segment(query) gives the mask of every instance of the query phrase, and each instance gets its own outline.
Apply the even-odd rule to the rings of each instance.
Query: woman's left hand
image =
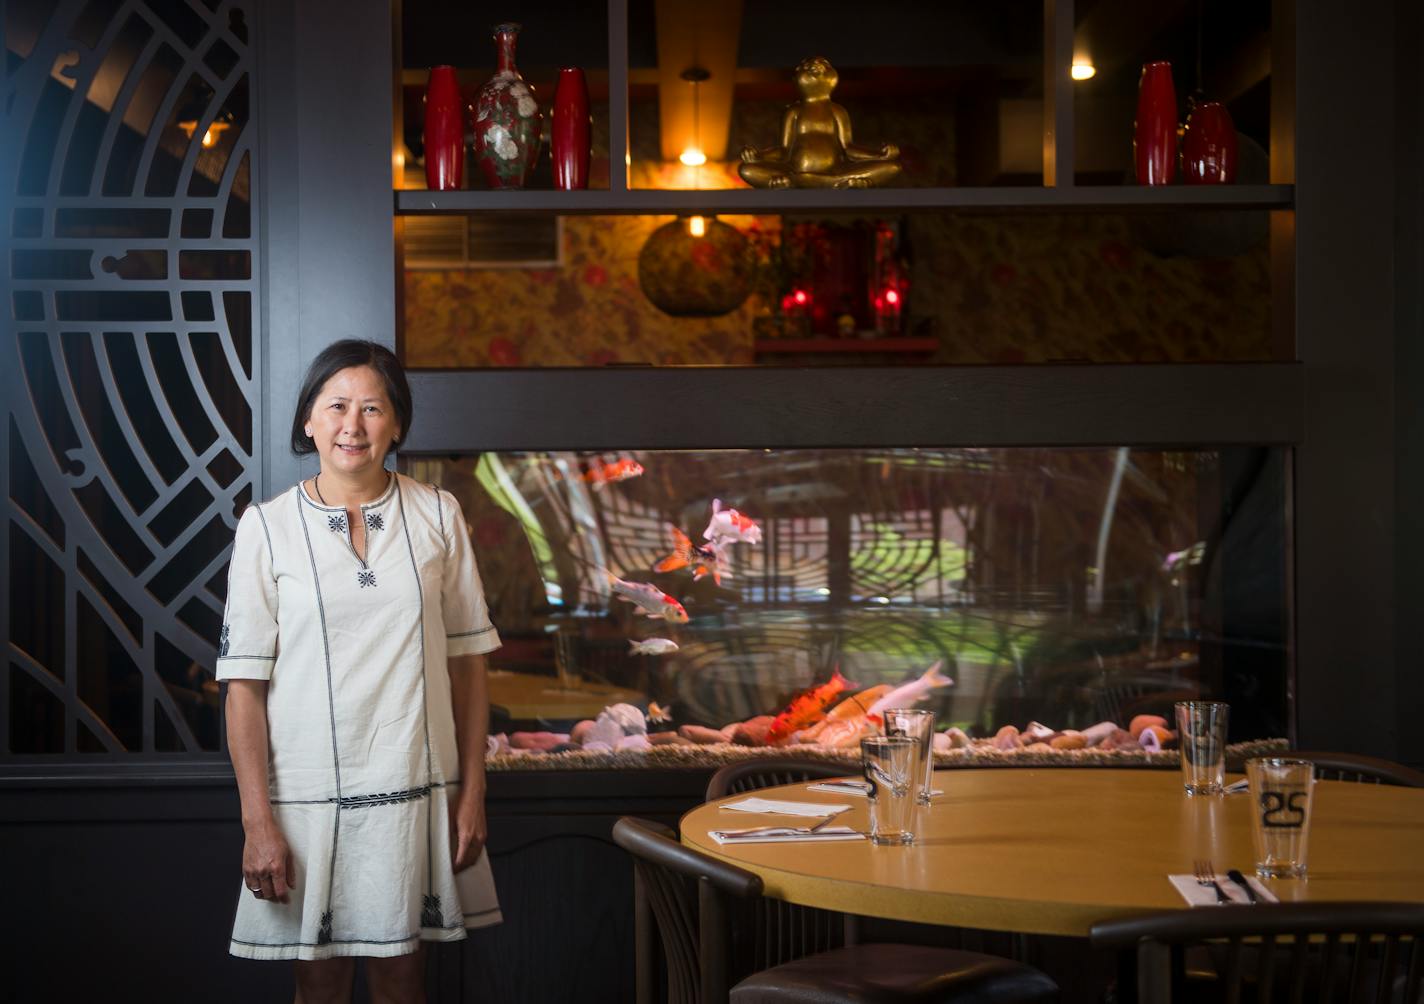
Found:
[[[457,873],[475,864],[484,848],[487,835],[486,817],[483,791],[463,791],[450,819],[451,835],[450,841],[453,871]]]

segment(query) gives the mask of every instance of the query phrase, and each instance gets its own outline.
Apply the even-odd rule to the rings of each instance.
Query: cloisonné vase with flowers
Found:
[[[503,22],[493,28],[497,52],[497,71],[481,88],[474,106],[474,159],[487,186],[492,189],[516,189],[524,187],[538,157],[543,117],[533,91],[518,71],[515,61],[516,41],[521,25]]]

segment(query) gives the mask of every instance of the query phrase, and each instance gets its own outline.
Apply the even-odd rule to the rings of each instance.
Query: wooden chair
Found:
[[[762,881],[755,874],[717,860],[678,843],[670,829],[649,821],[624,816],[614,825],[613,839],[634,857],[638,1003],[649,1004],[655,997],[652,928],[659,932],[668,968],[668,1004],[829,1004],[873,1001],[885,1004],[976,1004],[993,1001],[1033,1003],[1057,1001],[1059,989],[1046,975],[1026,965],[980,953],[905,945],[860,945],[823,952],[753,973],[738,968],[736,906],[762,898]]]
[[[854,944],[859,940],[858,924],[856,916],[791,904],[775,898],[759,898],[746,908],[744,921],[751,929],[748,945],[750,969],[760,970],[819,952]],[[755,759],[727,765],[717,770],[709,780],[705,800],[710,801],[731,795],[771,787],[856,774],[854,765],[787,757]]]
[[[710,801],[741,792],[782,785],[858,774],[855,764],[837,764],[814,760],[785,757],[781,758],[759,758],[726,765],[715,772],[709,781],[704,801]]]
[[[1090,938],[1094,948],[1136,949],[1139,1004],[1167,1004],[1184,1001],[1265,1002],[1274,1000],[1421,1004],[1424,1000],[1424,953],[1419,940],[1424,933],[1424,905],[1399,903],[1284,903],[1172,911],[1103,922],[1093,926]],[[1207,982],[1187,978],[1181,961],[1187,951],[1205,946],[1217,962],[1215,978]]]
[[[1424,789],[1424,773],[1393,761],[1368,756],[1333,752],[1293,751],[1286,756],[1311,761],[1315,766],[1315,777],[1321,779],[1392,785]]]

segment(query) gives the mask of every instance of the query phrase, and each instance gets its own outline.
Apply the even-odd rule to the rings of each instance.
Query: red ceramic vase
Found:
[[[584,72],[578,68],[561,68],[554,96],[551,130],[551,155],[555,188],[562,190],[586,189],[589,181],[591,123],[588,92]]]
[[[1218,102],[1204,102],[1195,106],[1186,120],[1182,148],[1182,163],[1184,179],[1187,184],[1232,184],[1235,180],[1238,162],[1238,142],[1234,124],[1226,108]]]
[[[1167,185],[1174,181],[1177,159],[1177,105],[1170,63],[1165,60],[1144,64],[1140,80],[1137,115],[1134,127],[1134,159],[1136,178],[1139,184],[1153,186]]]
[[[432,67],[425,97],[425,112],[423,137],[427,189],[440,191],[458,189],[463,186],[464,150],[463,105],[454,68],[447,65]]]
[[[487,185],[493,189],[516,189],[524,187],[538,157],[542,124],[542,115],[532,89],[525,81],[515,65],[515,47],[520,25],[504,23],[492,29],[497,49],[497,72],[480,90],[474,109],[474,158]]]

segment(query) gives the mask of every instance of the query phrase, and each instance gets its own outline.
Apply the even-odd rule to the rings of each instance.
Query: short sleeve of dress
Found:
[[[491,621],[467,525],[459,504],[451,493],[441,490],[439,501],[443,511],[442,528],[445,537],[446,551],[442,582],[442,611],[447,640],[447,656],[487,653],[499,648],[501,644],[497,631]]]
[[[257,505],[251,505],[244,512],[238,523],[229,569],[227,601],[220,635],[216,679],[248,679],[267,680],[271,678],[277,655],[277,587],[273,571],[272,546],[264,515]]]

